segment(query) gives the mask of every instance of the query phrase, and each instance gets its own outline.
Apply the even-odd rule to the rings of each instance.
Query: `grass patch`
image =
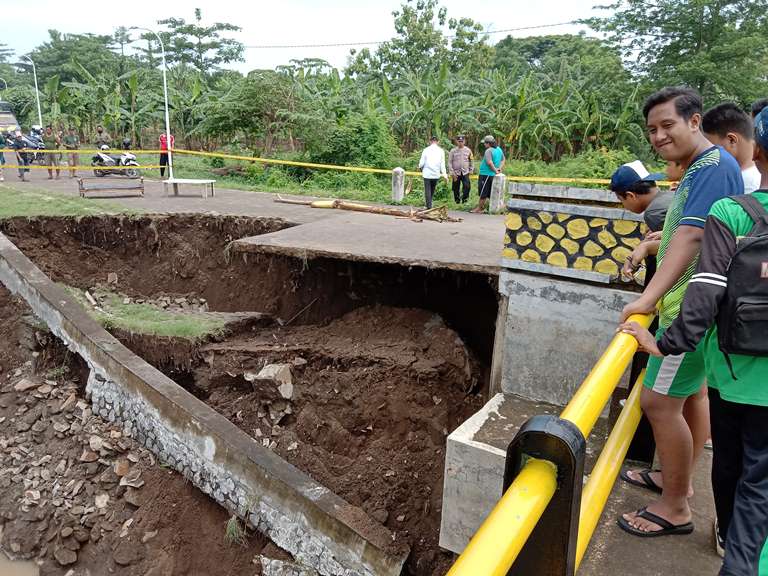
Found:
[[[230,545],[236,544],[242,546],[246,545],[246,534],[238,517],[234,515],[226,522],[225,534],[224,538],[226,543]]]
[[[144,303],[124,303],[122,296],[106,291],[99,290],[94,295],[101,304],[100,310],[93,307],[86,298],[84,292],[70,287],[65,288],[107,329],[119,329],[130,333],[195,340],[210,336],[221,335],[224,331],[226,320],[202,313],[169,311],[155,305]]]
[[[118,204],[96,199],[90,199],[56,193],[34,188],[27,184],[12,185],[6,184],[0,184],[0,218],[50,216],[65,216],[78,217],[107,214],[126,213],[133,213],[137,211],[128,209]]]

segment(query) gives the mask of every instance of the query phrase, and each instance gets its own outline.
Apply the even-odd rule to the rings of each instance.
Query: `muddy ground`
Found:
[[[404,573],[417,576],[444,574],[453,557],[437,548],[446,435],[482,405],[491,355],[496,307],[494,279],[481,275],[322,260],[308,262],[289,258],[231,254],[227,243],[236,238],[279,230],[287,224],[277,220],[182,215],[167,217],[11,220],[0,224],[0,228],[52,279],[84,290],[105,284],[110,273],[118,275],[115,289],[129,297],[154,301],[175,297],[204,298],[211,311],[266,312],[277,318],[271,326],[258,326],[204,342],[163,342],[133,334],[115,334],[126,344],[264,444],[388,528],[413,549]],[[269,364],[289,364],[294,387],[288,399],[253,381],[253,375]],[[263,542],[255,540],[250,543],[248,562]]]

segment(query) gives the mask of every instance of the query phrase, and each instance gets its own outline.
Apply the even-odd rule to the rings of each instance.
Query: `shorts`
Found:
[[[484,199],[490,198],[494,176],[488,175],[479,175],[478,181],[479,198]]]
[[[662,395],[678,398],[686,398],[699,392],[705,380],[704,348],[702,340],[696,350],[678,355],[671,355],[663,357],[650,356],[643,384],[645,388]],[[666,328],[659,328],[655,335],[657,339],[663,334]]]
[[[55,153],[46,153],[46,161],[49,166],[54,166],[59,167],[60,153],[58,152]]]

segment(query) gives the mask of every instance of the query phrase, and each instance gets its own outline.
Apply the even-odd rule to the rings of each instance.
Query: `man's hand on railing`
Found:
[[[647,302],[645,298],[645,293],[636,300],[628,304],[623,308],[620,321],[622,324],[626,322],[628,318],[634,314],[638,314],[642,315],[655,313],[656,309],[656,302]]]
[[[641,350],[655,356],[663,356],[659,350],[655,339],[652,333],[638,324],[637,322],[632,321],[630,322],[625,322],[619,326],[619,331],[632,336],[636,339]]]

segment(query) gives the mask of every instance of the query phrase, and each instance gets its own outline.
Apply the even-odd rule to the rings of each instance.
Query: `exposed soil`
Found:
[[[291,557],[259,534],[247,531],[241,544],[225,541],[225,528],[229,517],[226,511],[175,472],[161,468],[146,450],[91,413],[87,403],[82,399],[77,367],[68,363],[73,360],[51,337],[44,348],[30,349],[30,342],[47,341],[39,334],[30,340],[22,315],[29,310],[0,286],[0,336],[5,344],[0,350],[3,373],[0,377],[0,548],[12,557],[37,560],[41,575],[61,576],[74,567],[78,575],[172,576],[260,574],[260,568],[253,560],[260,555],[287,560]],[[135,487],[120,484],[127,477]]]
[[[407,542],[412,548],[407,574],[437,574],[451,555],[440,552],[437,545],[441,505],[445,439],[448,433],[481,407],[482,398],[470,391],[476,387],[479,365],[453,330],[447,328],[439,316],[423,310],[374,307],[358,309],[323,327],[305,326],[266,330],[246,339],[232,339],[202,348],[206,363],[195,372],[195,387],[203,390],[206,402],[264,444],[393,531],[398,540]],[[293,392],[290,400],[275,395],[274,388],[257,383],[251,385],[246,378],[268,364],[292,364]]]
[[[453,557],[437,548],[446,435],[481,406],[491,357],[497,306],[494,279],[483,275],[328,260],[305,261],[275,256],[231,256],[226,245],[235,238],[274,231],[287,225],[279,220],[184,215],[172,217],[45,219],[0,221],[0,228],[52,279],[83,289],[106,283],[109,273],[117,273],[117,291],[133,298],[188,297],[205,299],[211,311],[259,311],[283,319],[275,326],[251,326],[249,331],[206,343],[175,342],[115,333],[132,350],[151,356],[147,359],[264,444],[388,528],[413,549],[404,575],[444,575]],[[275,390],[252,385],[243,375],[257,373],[268,363],[291,363],[294,390],[290,400],[275,395]],[[161,348],[162,356],[147,354]]]

